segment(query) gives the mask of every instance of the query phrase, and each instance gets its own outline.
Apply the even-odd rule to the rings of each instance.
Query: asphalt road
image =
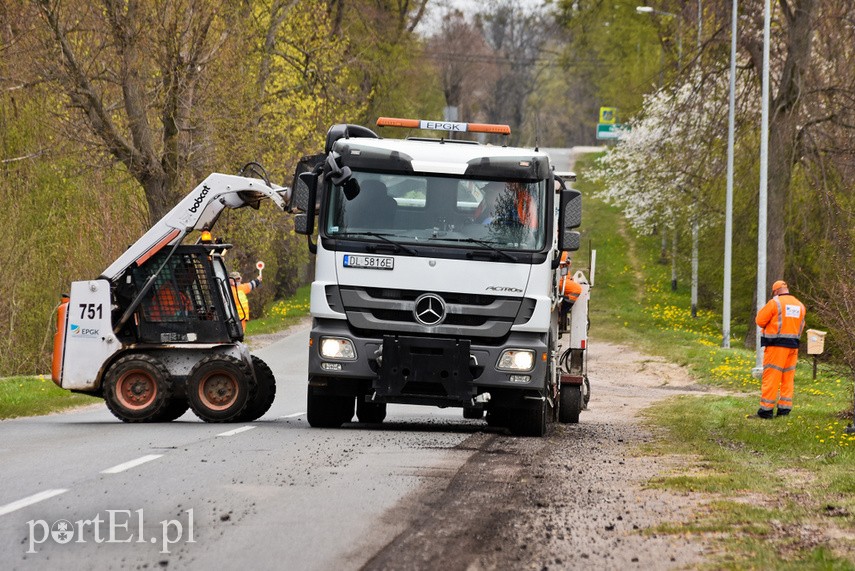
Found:
[[[392,406],[382,428],[353,424],[339,430],[311,429],[305,420],[307,327],[255,353],[270,365],[277,379],[278,396],[272,408],[261,420],[246,424],[204,424],[189,412],[175,423],[145,425],[120,423],[101,405],[69,413],[0,422],[0,569],[234,568],[273,569],[358,569],[407,527],[406,510],[388,511],[436,488],[441,490],[475,451],[460,444],[487,425],[482,421],[463,420],[461,410]]]

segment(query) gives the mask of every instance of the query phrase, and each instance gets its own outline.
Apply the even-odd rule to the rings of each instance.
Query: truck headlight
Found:
[[[356,360],[356,354],[354,346],[351,340],[344,338],[325,337],[320,339],[320,354],[323,358],[343,360]]]
[[[511,349],[503,351],[496,367],[501,370],[524,371],[528,371],[532,370],[534,366],[535,353],[533,350]]]

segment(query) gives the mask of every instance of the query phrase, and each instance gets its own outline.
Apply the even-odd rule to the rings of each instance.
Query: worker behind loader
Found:
[[[238,315],[244,330],[246,329],[246,324],[250,317],[250,309],[247,294],[261,285],[262,279],[261,275],[247,283],[242,283],[242,275],[238,272],[233,270],[229,275],[233,296],[237,304]]]

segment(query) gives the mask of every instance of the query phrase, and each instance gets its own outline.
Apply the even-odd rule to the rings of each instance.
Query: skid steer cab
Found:
[[[243,330],[223,257],[231,245],[211,243],[208,233],[223,209],[257,205],[263,199],[270,199],[283,210],[290,191],[258,179],[239,176],[212,174],[95,280],[72,282],[70,295],[64,297],[58,309],[52,372],[53,381],[62,388],[103,397],[112,414],[125,422],[163,422],[177,419],[189,409],[206,422],[243,422],[257,419],[270,409],[275,396],[275,379],[269,366],[251,353],[243,342]],[[202,230],[202,237],[194,244],[181,244],[192,230]]]

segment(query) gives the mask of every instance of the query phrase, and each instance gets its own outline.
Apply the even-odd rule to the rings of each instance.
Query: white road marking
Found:
[[[102,471],[101,474],[114,474],[119,473],[161,457],[161,454],[154,454],[152,455],[147,455],[115,466]]]
[[[31,505],[69,491],[66,489],[49,489],[14,502],[5,505],[0,507],[0,516],[7,514]]]
[[[221,437],[231,436],[250,430],[255,428],[255,426],[248,425],[225,432],[217,435]]]
[[[299,413],[295,413],[288,415],[277,417],[280,419],[282,419],[295,418],[303,415],[307,413],[304,412],[297,412]]]

